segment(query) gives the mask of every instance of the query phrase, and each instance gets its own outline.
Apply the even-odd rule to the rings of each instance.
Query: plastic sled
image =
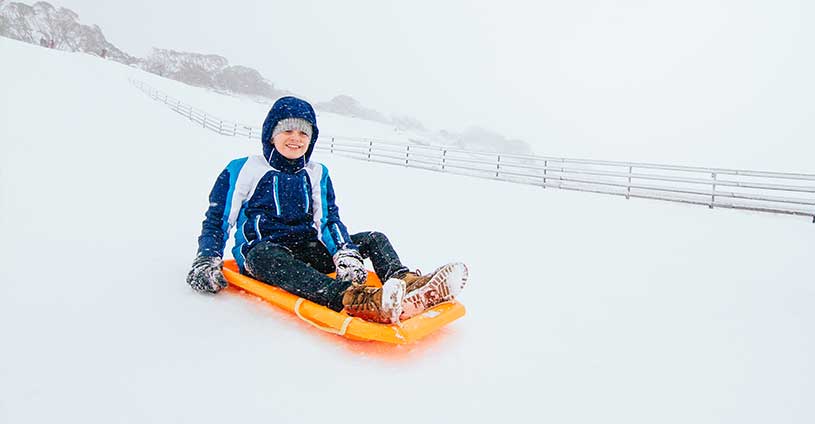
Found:
[[[231,285],[261,298],[283,309],[295,314],[301,319],[319,329],[354,340],[377,341],[395,344],[406,344],[415,342],[464,315],[466,310],[463,305],[455,301],[445,302],[407,320],[401,322],[400,325],[375,323],[350,316],[344,312],[338,312],[299,297],[284,290],[264,283],[239,273],[235,260],[225,260],[223,273]],[[381,282],[373,272],[369,271],[367,285],[381,286]]]

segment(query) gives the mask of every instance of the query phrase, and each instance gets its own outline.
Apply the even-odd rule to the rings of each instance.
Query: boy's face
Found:
[[[288,159],[296,159],[302,157],[306,152],[309,146],[310,138],[306,133],[298,130],[289,130],[280,133],[273,137],[272,141],[275,148],[278,152]]]

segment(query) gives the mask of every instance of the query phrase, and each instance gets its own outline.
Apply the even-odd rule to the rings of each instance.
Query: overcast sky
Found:
[[[434,129],[460,130],[469,125],[482,126],[531,143],[539,153],[594,155],[580,148],[603,142],[623,152],[657,152],[665,146],[681,159],[700,155],[708,145],[749,141],[751,146],[791,145],[814,139],[813,127],[815,8],[813,1],[726,1],[704,0],[668,1],[526,1],[506,0],[316,1],[135,1],[61,0],[52,3],[74,9],[84,23],[98,23],[110,41],[132,54],[144,57],[152,46],[223,55],[232,63],[256,68],[277,86],[319,101],[345,93],[382,112],[412,115]]]

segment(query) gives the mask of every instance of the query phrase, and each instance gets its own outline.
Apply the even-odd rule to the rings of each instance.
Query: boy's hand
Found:
[[[188,274],[186,281],[194,289],[203,293],[216,293],[229,285],[225,278],[222,271],[222,260],[218,257],[199,256],[194,260],[192,268]]]
[[[364,266],[362,258],[358,251],[351,249],[341,249],[334,254],[333,258],[337,272],[336,279],[342,281],[349,281],[355,284],[361,284],[365,282],[367,278],[367,271]]]

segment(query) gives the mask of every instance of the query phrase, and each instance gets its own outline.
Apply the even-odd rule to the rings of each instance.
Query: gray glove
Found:
[[[203,256],[199,256],[194,260],[192,268],[188,274],[186,281],[194,289],[203,293],[216,293],[222,289],[227,287],[228,283],[223,274],[222,269],[222,259],[218,257]]]
[[[336,269],[336,279],[342,281],[349,281],[355,284],[363,284],[367,278],[367,271],[364,266],[362,257],[357,250],[349,249],[341,249],[334,254],[333,259]]]

